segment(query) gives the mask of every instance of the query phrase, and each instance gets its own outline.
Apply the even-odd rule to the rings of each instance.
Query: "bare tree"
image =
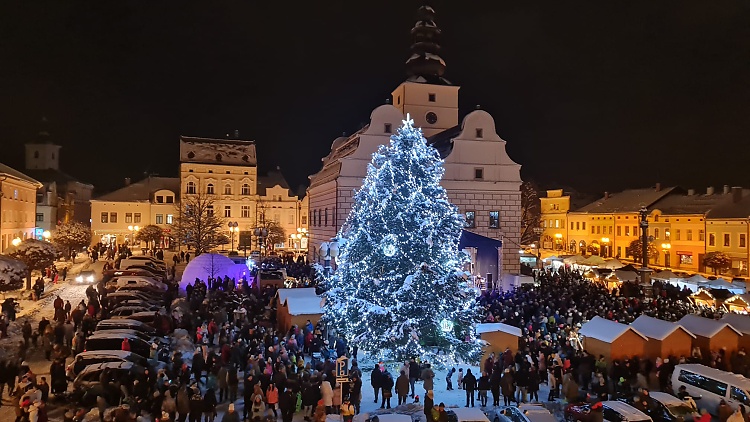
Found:
[[[181,205],[177,209],[171,229],[172,233],[185,244],[194,249],[196,256],[228,242],[227,237],[223,232],[225,225],[224,218],[219,218],[214,209],[214,196],[206,194],[198,193],[183,196]]]
[[[522,227],[521,238],[521,244],[526,245],[539,241],[539,235],[534,229],[541,227],[541,207],[536,187],[533,182],[525,181],[521,185],[521,223]]]
[[[147,247],[149,248],[153,245],[154,250],[161,240],[164,234],[163,230],[158,226],[150,224],[151,225],[147,225],[139,230],[135,237],[136,240],[146,242]]]

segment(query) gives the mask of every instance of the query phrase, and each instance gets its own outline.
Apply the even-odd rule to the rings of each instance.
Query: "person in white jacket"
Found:
[[[333,398],[333,390],[331,385],[324,375],[323,380],[320,387],[321,397],[324,405],[326,409],[326,414],[332,414]]]

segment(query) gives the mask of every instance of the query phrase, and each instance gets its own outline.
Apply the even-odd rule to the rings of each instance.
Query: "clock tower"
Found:
[[[418,9],[416,25],[411,29],[412,43],[410,50],[412,54],[406,62],[408,78],[392,92],[392,104],[401,111],[404,115],[408,113],[414,119],[415,125],[423,129],[426,138],[458,125],[458,92],[460,87],[453,85],[443,77],[446,65],[440,54],[439,40],[441,31],[434,22],[435,12],[430,6],[423,6]]]

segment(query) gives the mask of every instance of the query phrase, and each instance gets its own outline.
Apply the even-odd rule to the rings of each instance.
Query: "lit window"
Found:
[[[166,223],[169,224],[173,224],[173,215],[171,214],[167,214]]]
[[[660,232],[659,228],[654,228],[654,237],[655,239],[659,239],[660,233],[658,232]]]
[[[500,227],[499,218],[499,211],[490,211],[489,214],[489,228],[498,228]]]
[[[250,206],[244,205],[242,206],[241,207],[241,214],[242,218],[249,218],[250,216]]]
[[[465,222],[465,227],[470,228],[474,228],[475,226],[475,211],[467,211],[465,214],[466,221]]]
[[[116,212],[112,212],[111,214],[110,212],[110,222],[113,223],[117,223],[117,214]]]
[[[703,242],[704,240],[705,242],[705,233],[703,229],[699,230],[699,238],[698,240]]]
[[[164,218],[163,214],[156,214],[156,224],[163,224],[164,222]]]
[[[555,228],[559,228],[560,226],[560,221],[559,219],[555,219]]]
[[[210,183],[209,183],[206,188],[206,193],[209,194],[214,194],[214,185]]]
[[[231,185],[227,184],[226,186],[225,184],[224,194],[226,195],[230,195],[232,194],[232,190]]]
[[[243,184],[241,188],[241,194],[244,195],[250,195],[250,185],[248,184]]]
[[[134,213],[134,223],[140,223],[141,221],[141,213]]]
[[[630,236],[630,226],[625,226],[625,236]]]
[[[101,215],[101,223],[108,223],[108,213],[106,212],[102,212]]]
[[[681,233],[680,229],[676,229],[675,232],[675,240],[679,241],[680,239],[681,241]]]
[[[132,219],[133,217],[132,213],[126,213],[125,216],[125,222],[128,223],[132,223]]]
[[[723,236],[723,246],[726,247],[730,247],[730,234],[728,233],[724,233]]]

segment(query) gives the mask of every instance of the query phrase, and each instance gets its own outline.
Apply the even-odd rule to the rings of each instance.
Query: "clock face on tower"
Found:
[[[426,121],[430,124],[434,124],[436,123],[438,119],[437,115],[433,112],[428,112],[425,117],[426,117]]]

